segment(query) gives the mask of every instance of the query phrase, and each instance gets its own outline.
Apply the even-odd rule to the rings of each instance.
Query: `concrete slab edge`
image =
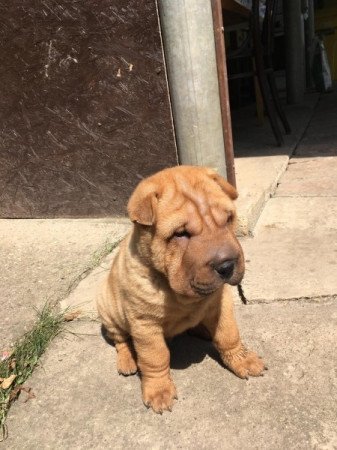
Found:
[[[286,156],[277,173],[275,177],[271,183],[263,190],[261,192],[256,201],[250,204],[243,208],[238,216],[238,229],[237,234],[239,237],[248,236],[253,236],[255,226],[268,200],[272,197],[276,190],[278,185],[279,180],[286,170],[289,162],[290,156]]]

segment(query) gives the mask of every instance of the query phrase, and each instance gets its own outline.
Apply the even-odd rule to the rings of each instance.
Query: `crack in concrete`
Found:
[[[276,199],[279,198],[336,198],[337,196],[337,195],[279,195],[272,197]]]
[[[300,304],[306,303],[307,304],[311,304],[315,303],[325,305],[329,303],[337,301],[337,292],[336,294],[326,295],[320,295],[309,297],[305,296],[301,297],[283,298],[279,298],[271,300],[264,299],[260,299],[248,300],[247,306],[250,306],[256,304],[261,304],[270,305],[280,303],[291,303],[296,302]]]

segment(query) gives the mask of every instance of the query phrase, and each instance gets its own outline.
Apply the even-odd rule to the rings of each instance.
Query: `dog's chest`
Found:
[[[205,312],[205,308],[197,308],[190,311],[170,311],[165,317],[163,321],[163,328],[165,337],[172,337],[194,327],[200,323],[204,317]]]

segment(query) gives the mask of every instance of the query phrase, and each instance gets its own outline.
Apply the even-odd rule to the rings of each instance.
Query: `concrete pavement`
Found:
[[[246,381],[237,378],[219,364],[215,352],[208,342],[187,336],[176,338],[171,347],[173,374],[179,397],[172,412],[157,415],[143,406],[140,395],[140,381],[137,376],[126,378],[117,374],[115,352],[101,337],[98,324],[78,322],[70,327],[78,336],[66,334],[55,341],[27,385],[32,387],[36,398],[24,403],[24,395],[11,409],[8,419],[9,437],[5,444],[7,450],[78,449],[254,449],[260,450],[289,449],[333,449],[337,447],[336,409],[337,399],[336,347],[337,333],[337,314],[334,301],[317,304],[291,302],[262,305],[238,306],[237,315],[244,341],[263,356],[269,367],[266,376]]]
[[[62,219],[50,220],[8,220],[2,219],[0,223],[0,263],[1,267],[0,276],[0,286],[1,290],[0,303],[1,316],[0,329],[0,350],[6,349],[27,330],[31,327],[36,317],[36,310],[41,308],[48,302],[57,302],[64,298],[92,266],[96,265],[99,260],[109,249],[112,243],[116,241],[125,234],[130,224],[105,219],[75,220]]]

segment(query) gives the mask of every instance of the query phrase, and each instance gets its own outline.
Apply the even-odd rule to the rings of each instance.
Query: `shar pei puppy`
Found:
[[[158,413],[171,409],[177,394],[175,385],[170,374],[170,354],[166,340],[189,329],[199,326],[208,333],[220,355],[223,364],[240,378],[261,375],[266,367],[257,354],[247,349],[241,341],[233,310],[233,303],[230,285],[240,284],[244,273],[244,258],[242,249],[235,235],[236,213],[233,201],[237,198],[236,190],[213,170],[201,167],[181,166],[164,170],[140,182],[128,201],[128,213],[134,227],[122,242],[97,301],[98,311],[109,338],[114,342],[117,353],[117,369],[120,374],[129,375],[140,371],[143,403]]]

